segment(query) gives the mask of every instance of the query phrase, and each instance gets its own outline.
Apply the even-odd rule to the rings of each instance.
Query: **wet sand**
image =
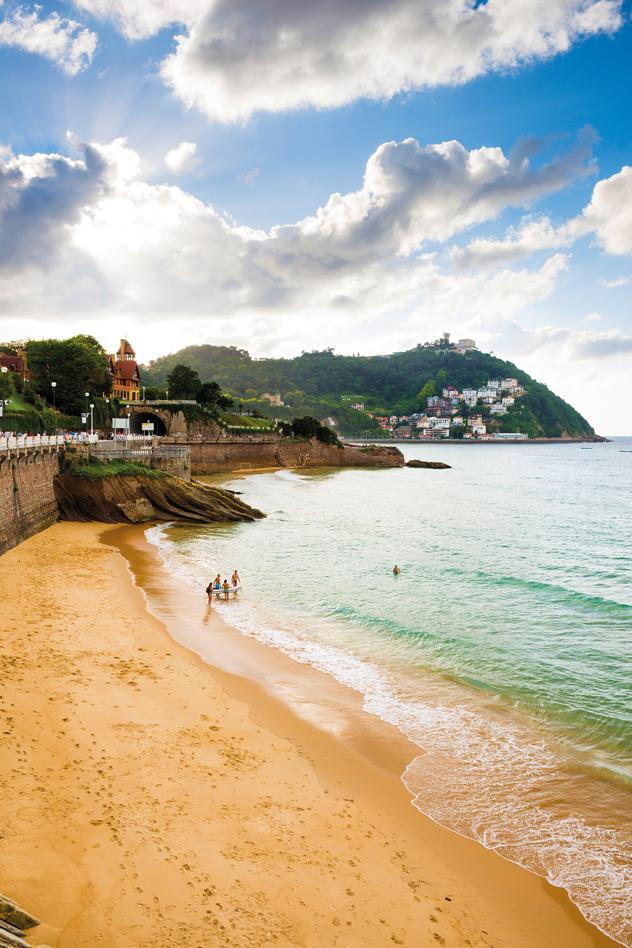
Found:
[[[94,524],[58,524],[0,558],[0,709],[3,737],[0,747],[0,889],[45,921],[30,940],[59,948],[106,948],[237,945],[337,946],[378,945],[538,946],[574,948],[615,944],[586,923],[567,897],[543,880],[431,822],[414,810],[399,775],[416,751],[399,733],[363,712],[358,696],[321,674],[239,634],[167,576],[139,528],[106,529]],[[178,639],[204,652],[206,662],[169,636],[164,623]]]

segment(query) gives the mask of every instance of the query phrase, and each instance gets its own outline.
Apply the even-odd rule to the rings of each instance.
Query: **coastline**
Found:
[[[486,438],[456,439],[457,438],[417,439],[392,438],[386,439],[359,439],[347,437],[342,440],[353,446],[363,444],[410,445],[429,445],[438,446],[447,444],[452,445],[540,445],[563,444],[596,444],[607,443],[612,439],[601,436],[588,436],[576,438],[528,438],[514,439],[504,438],[500,439]]]
[[[0,644],[5,720],[0,787],[0,888],[44,920],[32,941],[57,947],[159,945],[178,938],[194,944],[385,945],[607,946],[616,944],[586,922],[564,893],[523,869],[431,822],[413,809],[400,775],[415,752],[398,732],[362,711],[357,695],[325,676],[241,635],[178,587],[144,539],[144,528],[63,523],[29,540],[0,559],[0,593],[5,632]],[[177,643],[147,606],[143,591],[171,616],[171,623],[197,622],[209,639],[207,662]]]

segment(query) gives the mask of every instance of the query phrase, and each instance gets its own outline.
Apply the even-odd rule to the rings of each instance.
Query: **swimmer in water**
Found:
[[[401,570],[399,566],[397,565],[395,565],[392,571],[394,575],[399,575],[401,572]]]

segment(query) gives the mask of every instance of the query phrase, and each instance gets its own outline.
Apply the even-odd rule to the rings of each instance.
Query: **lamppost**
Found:
[[[94,403],[90,403],[89,407],[90,409],[91,431],[91,440],[92,440],[94,433],[94,416],[93,412],[94,408]]]
[[[55,411],[56,409],[56,392],[57,382],[52,380],[51,385],[53,393],[53,405]]]
[[[0,417],[3,417],[4,406],[10,403],[10,399],[0,399]],[[7,366],[1,366],[0,371],[2,372],[3,376],[7,374],[8,370]]]

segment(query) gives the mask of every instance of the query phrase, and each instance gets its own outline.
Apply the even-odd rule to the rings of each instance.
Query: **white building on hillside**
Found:
[[[457,353],[462,354],[476,350],[475,340],[466,338],[464,339],[459,339],[455,345],[455,349]]]

